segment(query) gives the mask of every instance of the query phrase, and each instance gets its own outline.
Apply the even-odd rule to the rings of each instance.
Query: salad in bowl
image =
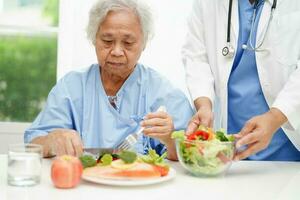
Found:
[[[213,129],[200,126],[198,130],[193,133],[187,136],[184,131],[176,131],[172,133],[172,138],[175,139],[177,155],[180,162],[183,167],[193,174],[197,176],[214,176],[224,174],[231,165],[235,150],[234,139],[233,135],[227,135],[225,131],[221,130],[214,132]]]

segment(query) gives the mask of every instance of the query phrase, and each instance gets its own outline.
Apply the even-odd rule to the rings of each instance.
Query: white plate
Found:
[[[88,176],[83,174],[82,179],[87,181],[97,183],[106,185],[123,186],[130,186],[147,185],[159,183],[167,181],[175,177],[176,173],[176,171],[172,168],[170,168],[170,170],[167,176],[157,178],[149,179],[130,179],[124,180],[108,178],[101,178]]]

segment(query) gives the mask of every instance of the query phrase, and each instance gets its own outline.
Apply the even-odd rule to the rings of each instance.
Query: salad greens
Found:
[[[176,139],[182,141],[185,139],[184,130],[179,130],[181,131],[174,131],[171,136],[172,139]]]
[[[221,141],[234,141],[235,139],[233,135],[227,135],[227,137],[223,131],[216,131],[216,138]]]
[[[144,162],[150,164],[156,165],[158,166],[167,167],[169,166],[165,163],[165,159],[167,155],[167,152],[165,152],[160,156],[157,154],[155,150],[151,149],[150,149],[148,153],[148,155],[143,155],[139,158]]]
[[[195,132],[187,136],[185,135],[184,131],[177,131],[172,133],[172,138],[176,139],[176,146],[178,157],[183,166],[196,175],[204,175],[208,176],[220,174],[221,173],[230,166],[231,160],[234,154],[234,137],[227,135],[224,131],[220,130],[215,133],[210,129],[206,129],[202,127]]]

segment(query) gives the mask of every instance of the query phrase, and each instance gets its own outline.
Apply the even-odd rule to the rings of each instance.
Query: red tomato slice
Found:
[[[156,165],[153,165],[154,169],[158,171],[161,175],[162,176],[166,176],[168,174],[169,170],[169,169],[170,168]]]

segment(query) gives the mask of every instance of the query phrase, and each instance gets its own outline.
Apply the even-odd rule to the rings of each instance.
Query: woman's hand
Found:
[[[51,148],[50,149],[50,153],[57,155],[55,156],[66,155],[64,154],[75,156],[80,156],[83,152],[83,145],[80,138],[78,133],[74,130],[66,129],[58,129],[49,133],[47,136],[47,146],[48,144]]]
[[[203,125],[207,127],[212,127],[213,123],[213,117],[212,106],[211,102],[208,98],[204,97],[199,97],[201,98],[196,99],[194,103],[197,110],[197,112],[192,118],[190,121],[186,130],[186,134],[190,134],[196,131],[200,125]]]
[[[32,142],[32,143],[39,144],[43,146],[43,156],[45,157],[58,156],[67,154],[79,157],[78,156],[82,155],[83,151],[83,145],[80,138],[78,133],[74,130],[68,129],[56,129],[48,134],[48,135],[35,138]]]
[[[147,114],[142,122],[141,121],[141,126],[145,128],[143,132],[147,136],[155,138],[159,140],[164,144],[168,144],[171,140],[171,133],[173,132],[174,128],[172,117],[167,113],[162,111],[161,111],[156,112]]]
[[[163,111],[158,111],[156,112],[147,114],[144,119],[141,123],[141,126],[145,128],[143,132],[145,135],[159,140],[165,145],[168,151],[168,155],[167,158],[171,160],[177,160],[176,150],[174,141],[171,139],[171,135],[174,129],[173,121],[171,116],[167,113]]]
[[[246,149],[236,154],[234,159],[239,160],[243,159],[264,149],[267,148],[274,134],[280,127],[283,124],[288,120],[283,113],[279,110],[275,108],[271,108],[270,111],[258,116],[251,118],[245,125],[239,133],[234,136],[238,139],[236,144],[236,148],[240,148],[242,146],[247,145]]]

